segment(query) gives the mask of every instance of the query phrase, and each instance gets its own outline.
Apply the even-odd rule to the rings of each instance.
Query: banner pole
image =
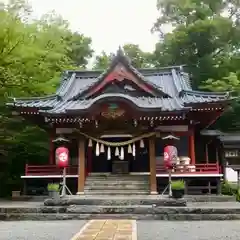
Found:
[[[64,167],[63,170],[63,181],[62,192],[62,196],[65,196],[66,194],[66,167]]]
[[[169,197],[172,197],[172,193],[171,180],[171,176],[172,178],[171,173],[172,169],[169,169]]]

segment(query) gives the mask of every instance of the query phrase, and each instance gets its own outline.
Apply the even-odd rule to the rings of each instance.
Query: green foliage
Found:
[[[171,182],[171,186],[172,190],[181,190],[185,189],[185,182],[182,180],[175,180],[177,181],[173,181]]]
[[[186,70],[189,72],[192,79],[192,84],[195,89],[201,89],[213,91],[234,91],[238,97],[239,93],[240,67],[240,20],[240,2],[237,0],[225,1],[227,0],[159,0],[157,5],[159,12],[159,16],[153,28],[153,31],[160,33],[162,38],[156,45],[153,59],[155,66],[180,65],[186,65]],[[238,130],[240,126],[240,109],[239,100],[235,100],[229,112],[219,121],[217,126],[223,130]],[[168,27],[172,25],[172,32],[165,34],[164,30]]]
[[[10,111],[6,108],[5,103],[10,100],[8,96],[20,97],[41,96],[55,92],[56,88],[59,83],[60,75],[64,70],[78,67],[85,68],[87,64],[87,59],[91,57],[92,51],[90,44],[92,40],[81,34],[71,32],[68,27],[68,23],[59,16],[52,14],[46,14],[39,20],[33,20],[31,16],[31,8],[23,1],[16,0],[7,5],[2,5],[0,12],[0,114],[0,162],[1,166],[0,177],[0,195],[6,195],[11,193],[12,188],[21,187],[20,175],[24,174],[24,165],[27,163],[36,164],[48,162],[49,146],[49,137],[47,133],[39,127],[32,124],[32,120],[28,122],[20,117],[12,116]]]
[[[238,187],[236,195],[236,201],[239,202],[240,202],[240,189]]]
[[[53,183],[49,183],[47,187],[48,191],[52,191],[59,192],[59,184]]]
[[[162,41],[156,45],[155,56],[155,63],[157,66],[173,64],[185,64],[193,79],[193,85],[197,88],[205,81],[209,79],[221,79],[228,76],[231,72],[236,73],[240,65],[235,63],[239,62],[239,53],[240,41],[239,43],[240,29],[235,17],[238,11],[231,12],[231,16],[224,16],[223,11],[228,12],[230,5],[226,6],[226,2],[223,0],[166,0],[159,0],[158,3],[159,12],[161,13],[154,26],[153,30],[163,33],[163,29],[166,24],[170,24],[174,27],[172,32],[167,34],[163,34]],[[236,2],[235,6],[240,4]]]
[[[223,78],[219,80],[211,79],[206,80],[203,86],[199,86],[203,89],[207,89],[213,91],[220,91],[218,92],[225,91],[233,91],[239,93],[240,93],[240,78],[238,78],[237,74],[232,72],[230,72],[228,76],[224,77]]]
[[[228,195],[233,196],[231,195],[236,195],[237,191],[237,184],[233,183],[229,183],[228,181],[224,181],[221,186],[221,193],[224,195]]]
[[[113,58],[112,54],[109,54],[109,56],[106,52],[102,51],[101,54],[96,56],[94,61],[93,68],[94,69],[98,70],[102,70],[106,69],[109,66],[112,56]]]

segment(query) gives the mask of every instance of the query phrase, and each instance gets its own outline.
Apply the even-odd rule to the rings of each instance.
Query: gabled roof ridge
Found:
[[[176,71],[175,69],[171,69],[171,73],[173,78],[173,82],[176,89],[178,93],[181,92],[182,88],[181,84],[179,80],[178,78],[177,80],[177,76]]]
[[[159,72],[163,70],[168,70],[169,68],[169,73],[171,69],[175,69],[181,71],[179,72],[186,73],[180,69],[185,66],[183,65],[171,65],[173,66],[168,66],[156,68],[136,68],[140,73],[149,72]],[[81,74],[90,73],[95,73],[97,76],[107,70],[105,69],[94,70],[92,69],[88,69],[84,70],[68,70],[65,72],[72,73],[77,73],[75,74],[83,73]]]
[[[52,95],[48,95],[39,97],[21,97],[17,98],[13,97],[10,97],[8,98],[13,100],[13,102],[22,101],[26,101],[26,102],[34,100],[51,100],[58,97],[57,96],[56,94],[50,94]]]
[[[171,96],[167,93],[163,91],[162,87],[160,87],[155,84],[151,82],[147,81],[146,77],[133,66],[130,64],[127,66],[129,67],[131,71],[133,71],[134,74],[147,84],[151,86],[160,91],[167,96],[171,97],[173,96]]]
[[[73,84],[75,81],[76,73],[72,73],[70,79],[68,80],[63,81],[61,85],[57,91],[57,95],[62,98],[65,97],[65,96],[74,84]]]
[[[115,66],[117,66],[118,63],[122,63],[125,67],[129,68],[130,71],[134,74],[146,84],[151,86],[158,91],[167,96],[169,96],[170,95],[165,92],[163,92],[161,88],[148,81],[147,80],[142,73],[139,72],[136,68],[132,66],[129,59],[124,55],[122,51],[118,51],[117,55],[115,56],[114,57],[111,63],[108,68],[99,75],[96,80],[93,84],[89,86],[89,88],[82,92],[77,94],[70,99],[78,99],[84,92],[93,87],[98,85],[100,81],[110,73]]]

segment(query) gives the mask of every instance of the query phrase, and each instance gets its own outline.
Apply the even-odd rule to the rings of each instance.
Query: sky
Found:
[[[119,46],[122,46],[127,43],[139,44],[142,50],[147,51],[152,51],[154,48],[158,38],[156,34],[152,35],[150,31],[158,15],[156,7],[156,0],[29,0],[33,8],[34,15],[39,16],[45,13],[53,10],[65,19],[69,21],[71,29],[84,34],[92,38],[92,45],[95,52],[97,54],[104,50],[108,53],[111,52],[116,52]]]

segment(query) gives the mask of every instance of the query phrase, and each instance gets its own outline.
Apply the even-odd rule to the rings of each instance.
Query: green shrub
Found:
[[[59,192],[59,184],[53,183],[49,183],[47,187],[48,191],[52,191]]]
[[[177,181],[173,181],[171,182],[171,186],[172,190],[181,190],[185,189],[185,182],[182,180],[175,180]]]
[[[237,193],[237,188],[238,188],[236,183],[229,183],[228,181],[224,181],[221,186],[221,193],[224,195],[236,195]]]
[[[240,202],[240,189],[238,189],[236,195],[236,201]]]

